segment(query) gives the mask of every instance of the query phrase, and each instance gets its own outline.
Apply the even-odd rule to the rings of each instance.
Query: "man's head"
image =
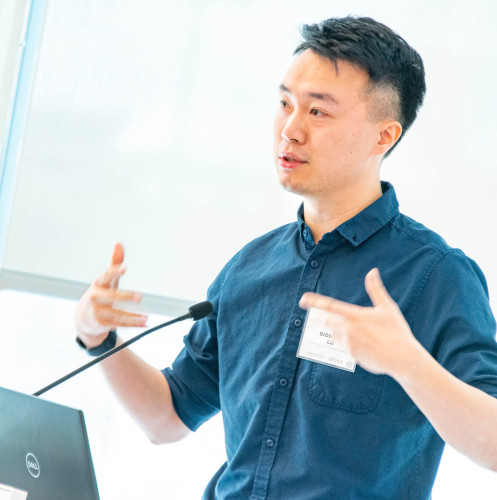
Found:
[[[339,61],[345,61],[365,70],[369,76],[369,83],[365,97],[369,102],[371,119],[375,121],[390,118],[398,120],[405,134],[412,124],[423,101],[426,89],[423,63],[419,54],[398,35],[386,26],[370,18],[332,18],[317,24],[303,26],[302,33],[304,40],[295,51],[295,55],[310,49],[315,53],[328,59],[335,64]],[[385,155],[391,154],[392,147]]]
[[[308,200],[341,200],[345,205],[355,199],[370,199],[378,194],[380,187],[380,167],[382,159],[392,150],[402,134],[412,123],[421,104],[425,90],[423,64],[417,53],[388,28],[370,19],[332,19],[317,25],[303,27],[304,41],[296,50],[296,55],[280,86],[280,105],[275,117],[274,128],[274,157],[279,181],[285,189],[304,196]]]

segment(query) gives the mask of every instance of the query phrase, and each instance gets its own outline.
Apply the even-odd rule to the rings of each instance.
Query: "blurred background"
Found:
[[[390,158],[383,163],[382,177],[395,185],[402,211],[442,234],[452,246],[460,247],[481,266],[487,277],[494,311],[497,286],[496,244],[497,167],[494,155],[497,72],[497,38],[493,25],[497,4],[488,0],[419,0],[407,2],[351,0],[344,6],[324,1],[222,0],[173,2],[169,0],[0,0],[0,386],[31,393],[88,360],[74,344],[73,312],[76,299],[107,266],[116,240],[125,244],[128,271],[121,285],[145,293],[143,308],[151,313],[150,326],[182,312],[190,304],[203,299],[210,282],[228,259],[246,242],[270,229],[294,220],[300,199],[279,189],[272,161],[272,120],[278,104],[278,87],[299,41],[299,25],[348,14],[371,16],[399,32],[424,57],[428,94],[417,121]],[[183,442],[161,447],[150,445],[112,397],[96,367],[43,396],[84,411],[102,499],[198,499],[210,477],[225,459],[221,419],[216,417]],[[496,498],[497,478],[449,448],[445,453],[433,495],[435,499]],[[146,337],[134,350],[160,369],[170,364],[181,347],[187,323]],[[120,333],[126,338],[138,333],[129,329]]]

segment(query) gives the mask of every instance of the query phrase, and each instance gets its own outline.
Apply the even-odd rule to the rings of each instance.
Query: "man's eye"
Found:
[[[280,107],[284,108],[288,106],[288,103],[284,100],[280,100]]]
[[[315,116],[324,116],[327,114],[317,109],[312,109],[311,112],[312,115]]]

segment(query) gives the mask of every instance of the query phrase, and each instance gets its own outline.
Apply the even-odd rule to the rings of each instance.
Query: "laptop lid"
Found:
[[[81,411],[0,387],[0,483],[28,492],[28,500],[98,500],[99,496],[83,414]]]

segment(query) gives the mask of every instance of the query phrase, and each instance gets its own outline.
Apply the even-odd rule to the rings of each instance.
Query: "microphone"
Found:
[[[202,319],[207,316],[213,311],[213,307],[211,302],[207,301],[203,301],[194,305],[189,308],[189,314],[192,320],[195,321]]]
[[[39,396],[92,366],[99,363],[108,357],[127,347],[138,340],[151,333],[178,322],[189,319],[196,321],[202,319],[210,314],[213,310],[212,304],[208,301],[203,301],[192,306],[188,309],[188,313],[167,322],[163,323],[141,333],[118,346],[117,346],[94,359],[88,363],[80,367],[32,394],[35,396]]]

